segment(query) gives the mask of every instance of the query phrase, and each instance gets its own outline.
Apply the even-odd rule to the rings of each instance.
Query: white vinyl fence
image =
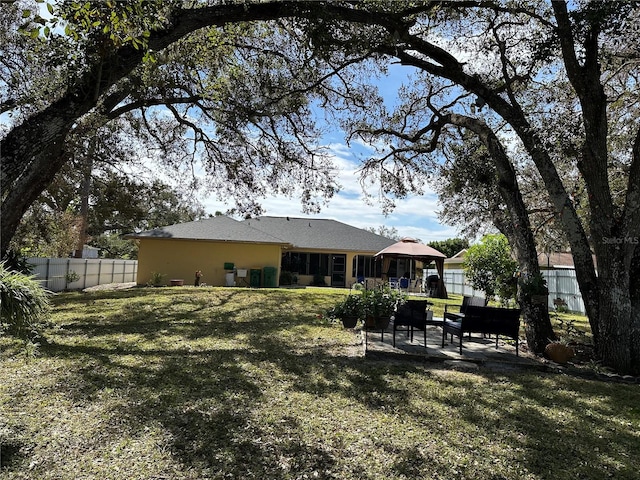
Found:
[[[558,270],[542,270],[541,272],[547,281],[549,292],[549,308],[554,309],[554,299],[558,298],[562,299],[566,303],[568,310],[584,314],[585,310],[581,295],[576,278],[575,270],[571,269],[562,269]],[[475,290],[467,283],[462,269],[444,270],[444,280],[448,292],[456,294],[484,296],[484,292]]]
[[[136,282],[138,260],[104,259],[49,258],[29,258],[28,263],[34,266],[33,273],[46,289],[56,292],[68,289],[82,289],[102,284]],[[78,279],[70,282],[74,277]]]

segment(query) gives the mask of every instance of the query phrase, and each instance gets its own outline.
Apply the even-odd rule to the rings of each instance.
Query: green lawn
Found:
[[[84,294],[72,293],[57,295],[48,340],[35,355],[15,341],[0,337],[0,432],[2,479],[492,479],[636,479],[640,470],[640,390],[639,386],[585,380],[557,374],[525,373],[456,372],[441,369],[440,365],[365,360],[356,334],[317,316],[342,294],[331,289],[259,290],[178,287]]]

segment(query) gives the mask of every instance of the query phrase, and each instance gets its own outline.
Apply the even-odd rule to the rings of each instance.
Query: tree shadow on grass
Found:
[[[109,413],[106,427],[113,437],[90,434],[89,447],[121,437],[138,438],[151,428],[166,432],[166,446],[179,464],[196,470],[202,476],[240,478],[380,478],[374,471],[390,478],[469,478],[486,479],[513,478],[601,478],[614,471],[616,478],[633,478],[639,467],[635,458],[622,455],[622,450],[632,451],[638,439],[632,428],[639,423],[637,409],[615,416],[624,400],[640,405],[638,393],[627,386],[610,386],[537,374],[498,374],[481,371],[475,374],[441,373],[411,362],[388,363],[350,356],[335,347],[331,330],[310,312],[303,315],[283,308],[283,295],[253,297],[259,305],[248,303],[218,315],[215,310],[246,296],[229,291],[220,298],[194,301],[184,296],[173,304],[187,306],[187,311],[165,309],[137,314],[124,321],[119,311],[99,321],[71,321],[42,350],[42,356],[69,360],[70,368],[52,374],[60,376],[43,395],[64,394],[76,405],[99,404]],[[320,402],[342,397],[354,412],[368,412],[349,434],[356,435],[369,421],[393,422],[393,429],[376,433],[380,439],[361,439],[362,445],[373,445],[369,458],[382,466],[364,465],[358,470],[336,446],[322,444],[322,437],[309,436],[302,411],[278,411],[276,406],[265,408],[277,388],[286,396],[302,395]],[[117,343],[117,337],[136,333],[151,344]],[[179,344],[158,346],[163,335],[176,335],[186,340]],[[208,338],[225,340],[213,348],[197,342]],[[630,425],[611,424],[610,418],[630,418]],[[92,341],[97,337],[112,338],[113,344]],[[299,329],[302,335],[291,335],[290,329]],[[302,336],[308,331],[315,332],[316,337]]]
[[[521,465],[544,478],[570,479],[577,478],[636,478],[640,463],[627,453],[637,445],[638,437],[629,424],[620,424],[610,419],[634,418],[632,413],[624,411],[627,400],[635,399],[635,405],[640,399],[640,392],[631,385],[624,386],[622,390],[620,385],[542,374],[530,374],[504,376],[486,375],[501,395],[471,394],[469,399],[461,404],[460,415],[465,422],[481,426],[487,433],[507,439],[513,450],[512,457],[521,457]],[[500,388],[503,383],[510,385],[507,389]],[[487,412],[494,412],[488,419]]]
[[[153,297],[162,300],[151,304],[145,299],[150,295],[148,291],[143,291],[146,295],[141,302],[131,302],[113,305],[108,315],[104,315],[105,305],[99,302],[122,299],[113,293],[94,294],[92,298],[78,297],[72,300],[73,310],[83,310],[83,315],[78,319],[70,319],[61,324],[56,335],[60,337],[82,334],[89,338],[139,334],[146,340],[153,341],[170,333],[178,334],[190,339],[213,337],[227,339],[243,334],[255,334],[266,335],[284,326],[302,323],[300,317],[275,314],[283,304],[282,298],[273,294],[268,295],[264,292],[249,292],[241,290],[223,290],[221,295],[219,290],[203,296],[201,290],[178,290],[175,294],[169,291],[163,295]],[[251,302],[243,301],[248,295],[254,297]],[[141,299],[129,296],[124,298]],[[229,304],[233,305],[232,309],[228,308]]]
[[[280,344],[277,338],[255,338],[255,346],[266,351],[277,351],[277,366],[292,375],[294,389],[320,396],[337,393],[374,410],[385,409],[397,416],[399,422],[406,422],[410,430],[417,425],[438,425],[442,417],[455,417],[456,421],[448,422],[452,430],[441,434],[457,438],[454,451],[433,445],[430,451],[418,442],[407,441],[399,448],[396,439],[381,443],[381,450],[393,451],[396,461],[391,469],[393,474],[404,475],[422,469],[421,475],[432,475],[439,470],[443,479],[451,475],[451,458],[461,459],[454,469],[465,478],[516,478],[526,474],[539,475],[543,478],[635,478],[640,464],[631,452],[639,439],[631,425],[640,425],[640,392],[635,385],[618,385],[532,372],[514,372],[504,375],[481,369],[476,374],[457,374],[451,385],[447,385],[446,376],[431,385],[436,395],[427,390],[426,400],[431,408],[412,408],[421,391],[402,381],[396,382],[388,380],[411,376],[417,379],[422,376],[427,385],[434,383],[432,371],[410,362],[389,363],[349,358],[323,356],[314,348],[310,354],[295,354],[290,344]],[[506,442],[513,448],[496,458],[494,454],[482,454],[485,447]],[[436,392],[442,382],[445,395]],[[428,464],[430,473],[424,469]]]
[[[282,417],[273,422],[258,422],[254,412],[265,401],[259,379],[250,375],[251,366],[263,362],[263,355],[242,350],[208,351],[190,352],[185,350],[171,351],[153,350],[115,353],[108,349],[52,345],[45,348],[44,355],[82,359],[84,365],[69,371],[56,383],[58,392],[61,384],[75,405],[90,403],[109,395],[118,400],[111,404],[109,417],[118,436],[137,437],[153,426],[159,426],[170,438],[169,449],[180,464],[195,468],[204,476],[220,476],[224,473],[232,478],[285,478],[289,475],[307,474],[311,478],[340,478],[327,473],[333,470],[334,460],[331,454],[318,446],[304,440],[301,428],[293,417]],[[145,357],[134,365],[123,357]],[[318,477],[317,471],[326,472]]]

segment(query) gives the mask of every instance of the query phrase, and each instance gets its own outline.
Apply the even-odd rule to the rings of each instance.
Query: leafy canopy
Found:
[[[469,247],[466,253],[463,267],[467,279],[473,288],[484,291],[488,299],[497,295],[504,301],[515,298],[517,264],[513,257],[506,237],[501,234],[488,234],[483,236],[480,242]]]
[[[445,240],[439,241],[433,241],[428,243],[428,245],[444,254],[449,258],[453,257],[455,255],[465,249],[469,248],[469,242],[467,239],[459,238],[450,238]]]

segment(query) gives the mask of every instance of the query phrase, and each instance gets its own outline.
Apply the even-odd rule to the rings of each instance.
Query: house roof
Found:
[[[172,225],[134,234],[125,235],[125,238],[135,239],[148,238],[201,240],[252,243],[264,243],[279,244],[291,248],[325,250],[357,251],[374,253],[394,243],[391,239],[334,220],[285,217],[272,217],[266,216],[240,221],[224,216],[217,216],[196,221]]]
[[[549,254],[543,253],[538,254],[538,262],[541,268],[546,268],[548,267],[558,269],[566,268],[571,269],[575,268],[573,257],[571,252],[553,252]],[[595,266],[597,266],[597,260],[595,255],[591,255]]]
[[[269,234],[280,238],[292,244],[294,248],[305,249],[359,251],[375,253],[396,242],[392,239],[330,219],[318,219],[287,217],[277,217],[263,216],[255,218],[244,220],[243,223]]]
[[[137,239],[146,238],[169,239],[179,239],[234,242],[259,243],[288,244],[286,240],[268,234],[261,230],[253,228],[249,225],[225,216],[217,216],[190,222],[176,224],[125,236],[125,238]]]
[[[548,268],[560,269],[564,268],[569,269],[574,269],[574,261],[571,252],[553,252],[548,255],[545,253],[538,254],[538,263],[541,268]],[[455,264],[462,264],[464,261],[464,256],[466,253],[466,249],[445,261],[445,263],[450,265]],[[594,257],[594,263],[596,260],[594,255]]]
[[[464,258],[467,251],[467,249],[463,249],[457,253],[453,256],[444,260],[444,263],[450,265],[455,264],[455,265],[464,263]]]

